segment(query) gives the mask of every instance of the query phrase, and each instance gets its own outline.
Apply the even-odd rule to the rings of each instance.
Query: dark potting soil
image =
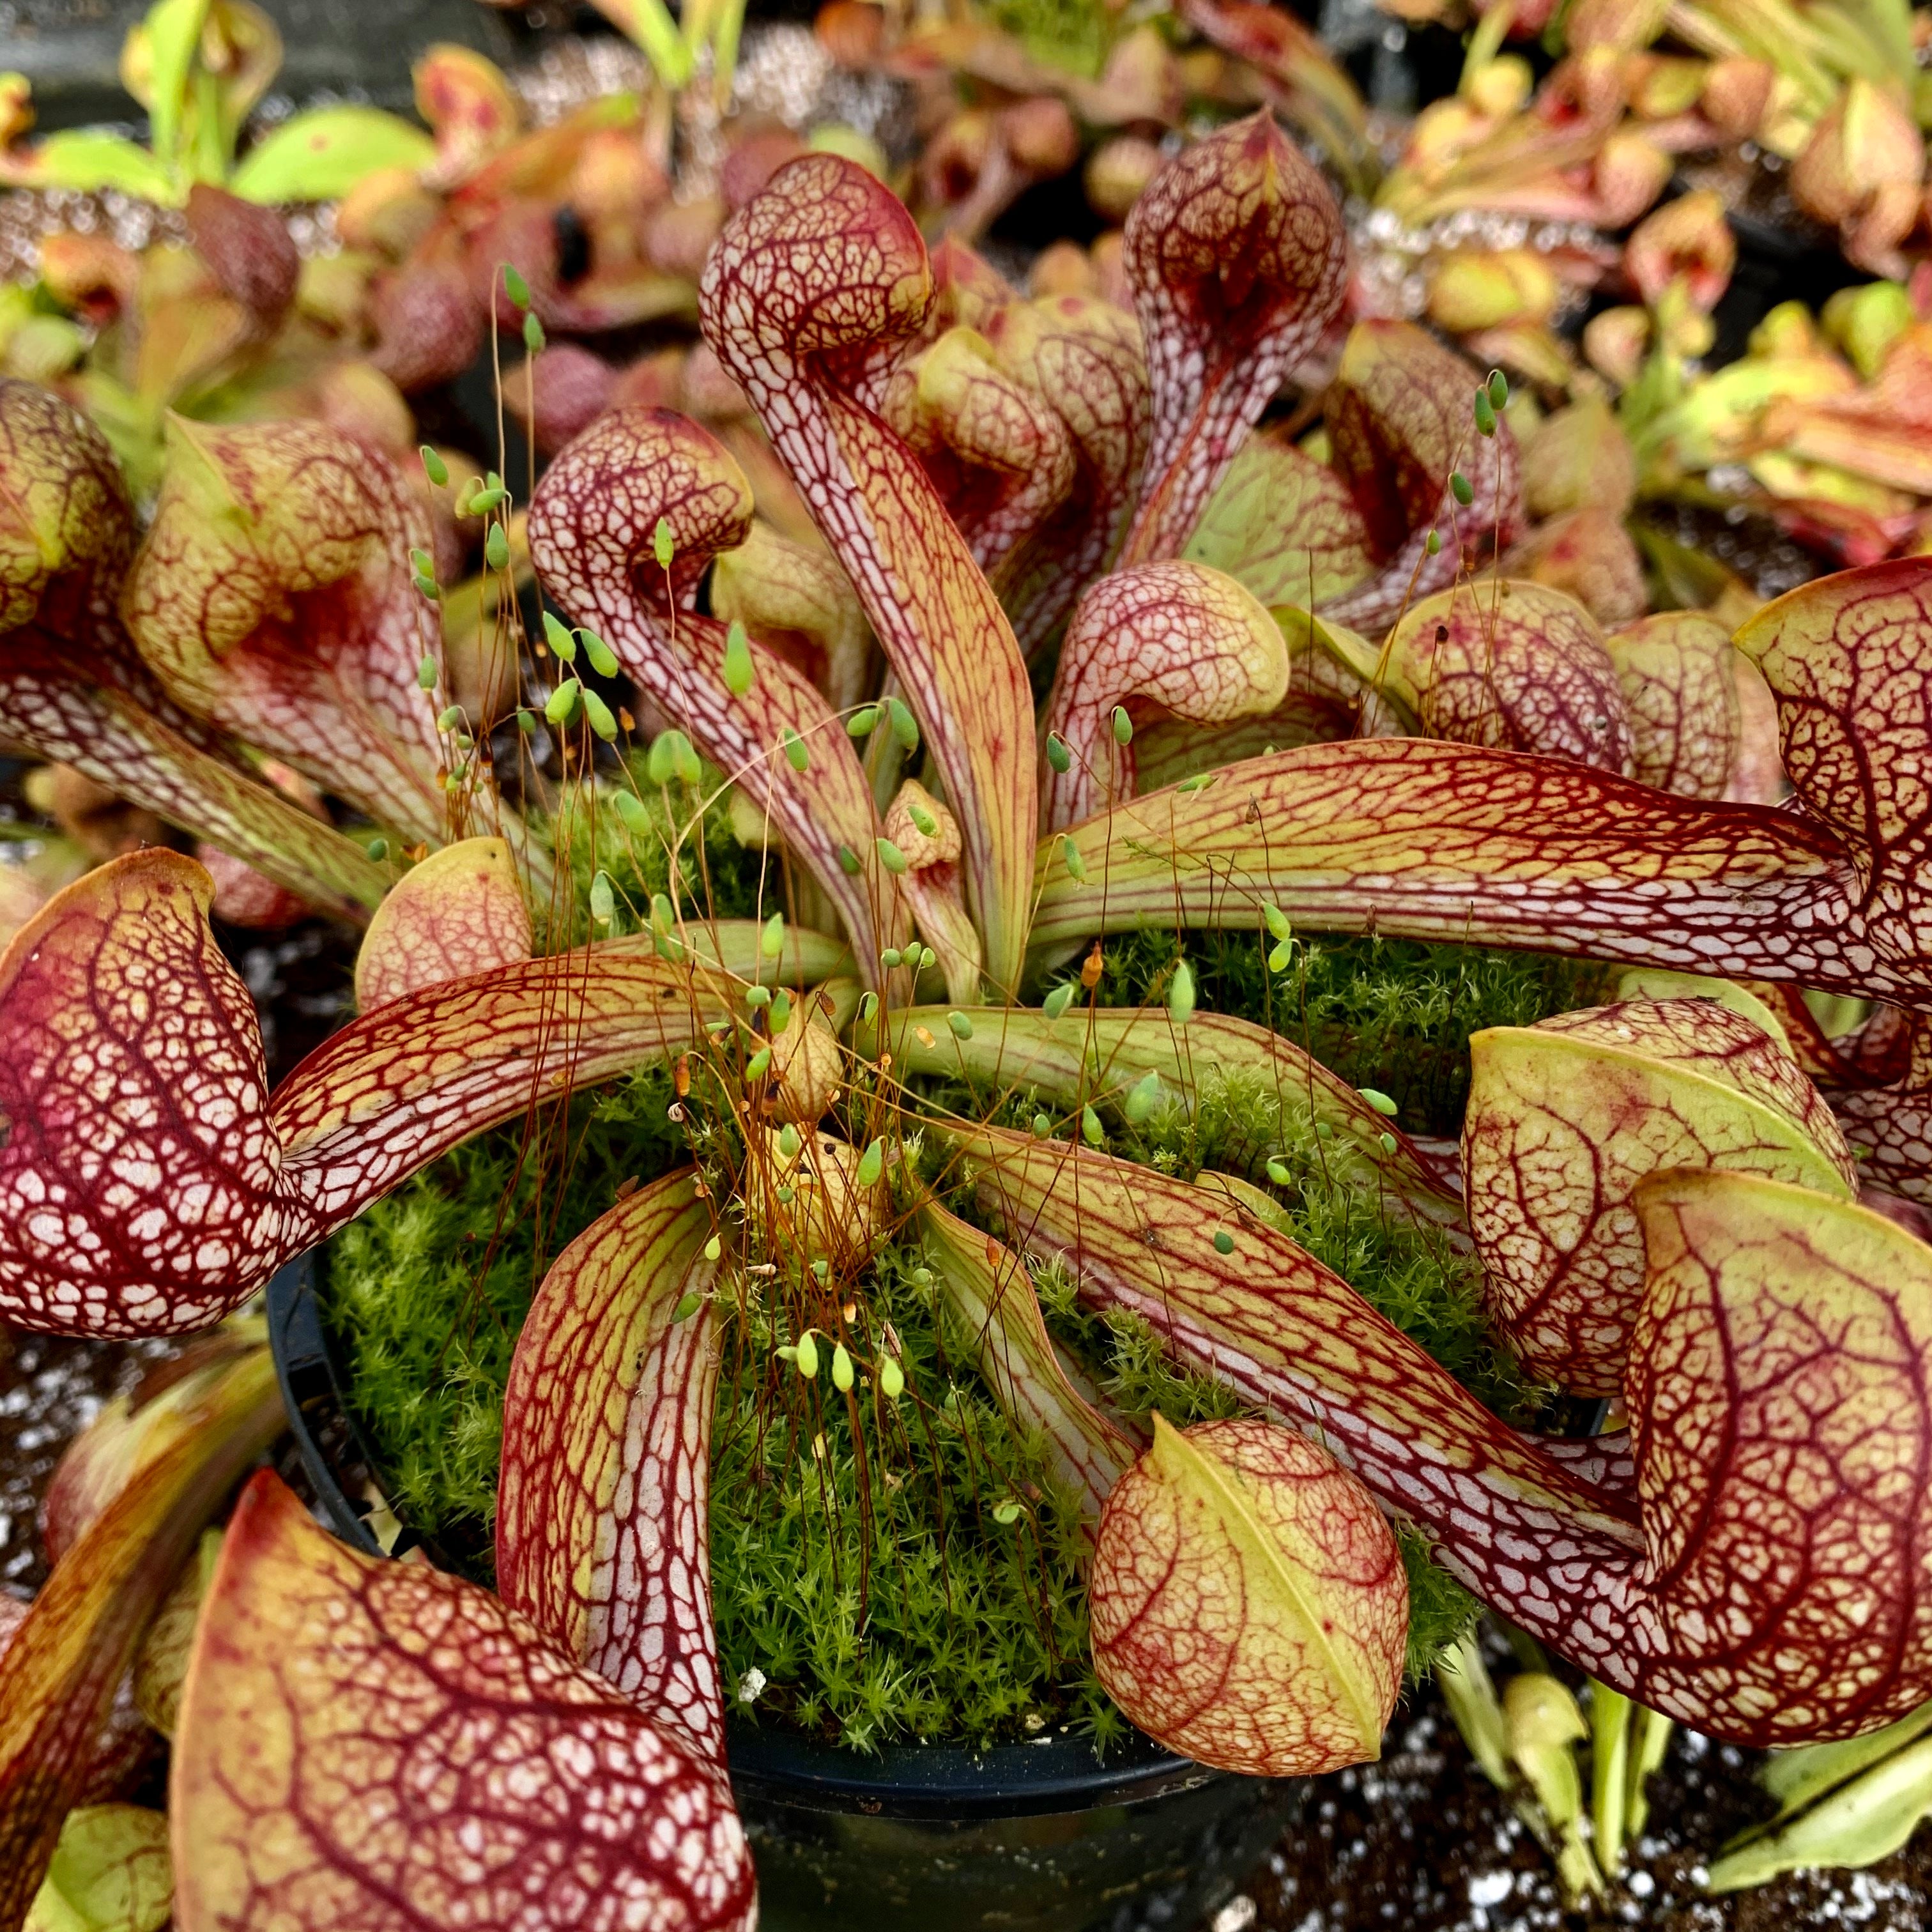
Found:
[[[1611,1900],[1583,1914],[1564,1912],[1549,1858],[1471,1760],[1432,1690],[1406,1700],[1397,1713],[1382,1762],[1323,1779],[1306,1814],[1204,1932],[1613,1932],[1632,1926],[1665,1932],[1794,1932],[1794,1928],[1867,1928],[1872,1932],[1914,1932],[1932,1922],[1932,1832],[1922,1832],[1903,1852],[1866,1871],[1795,1875],[1745,1894],[1712,1899],[1698,1886],[1702,1862],[1732,1833],[1766,1808],[1750,1776],[1756,1756],[1678,1732],[1663,1770],[1652,1780],[1650,1825]],[[110,1396],[128,1390],[169,1349],[166,1343],[72,1342],[0,1331],[0,1590],[27,1598],[45,1578],[36,1523],[40,1495],[66,1442]]]

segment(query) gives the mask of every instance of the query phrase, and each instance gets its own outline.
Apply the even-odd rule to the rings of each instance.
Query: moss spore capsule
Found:
[[[734,697],[742,698],[749,692],[755,680],[756,669],[747,634],[742,622],[734,620],[728,629],[722,663],[722,674],[728,688]]]
[[[595,734],[606,742],[615,742],[619,730],[617,722],[605,700],[593,688],[586,686],[581,687],[581,697],[586,718]]]
[[[1196,1010],[1197,994],[1195,976],[1189,962],[1184,958],[1178,964],[1169,986],[1168,1002],[1170,1019],[1177,1025],[1186,1025]]]

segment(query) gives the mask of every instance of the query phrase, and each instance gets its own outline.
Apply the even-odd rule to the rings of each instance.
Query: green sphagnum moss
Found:
[[[1089,1666],[1078,1520],[1041,1445],[1016,1433],[970,1366],[948,1352],[919,1251],[889,1248],[866,1290],[872,1322],[893,1324],[908,1382],[890,1426],[854,1431],[825,1384],[770,1370],[782,1335],[757,1300],[721,1306],[723,1361],[714,1425],[712,1558],[718,1636],[727,1687],[764,1682],[742,1712],[870,1748],[890,1742],[989,1742],[1064,1728],[1106,1742],[1124,1727]],[[646,1181],[688,1157],[666,1072],[641,1071],[542,1117],[481,1136],[373,1208],[332,1244],[323,1292],[358,1418],[399,1514],[487,1581],[505,1384],[515,1336],[544,1268],[632,1177]],[[1466,1038],[1484,1025],[1526,1023],[1592,996],[1590,969],[1543,960],[1365,940],[1297,943],[1287,971],[1268,974],[1262,946],[1242,935],[1188,935],[1201,1004],[1274,1022],[1358,1083],[1391,1094],[1406,1126],[1451,1131],[1466,1084]],[[1501,1413],[1522,1415],[1534,1396],[1486,1335],[1472,1264],[1444,1241],[1327,1180],[1320,1144],[1258,1091],[1210,1081],[1191,1113],[1170,1097],[1135,1128],[1109,1115],[1110,1145],[1174,1172],[1217,1166],[1256,1177],[1269,1154],[1286,1162],[1289,1184],[1270,1189],[1288,1231]],[[1066,1275],[1048,1268],[1038,1282],[1049,1325],[1124,1412],[1186,1423],[1239,1412],[1224,1388],[1174,1368],[1142,1323],[1083,1310]],[[1408,1672],[1417,1678],[1474,1616],[1474,1600],[1432,1562],[1425,1538],[1398,1531],[1412,1591]],[[632,835],[607,804],[598,814],[598,856],[634,920],[668,882],[663,852]],[[1099,997],[1124,1004],[1162,997],[1178,953],[1172,934],[1144,934],[1109,947]],[[734,844],[722,810],[706,827],[710,902],[723,916],[757,909],[758,861]],[[1030,1095],[934,1095],[1019,1126],[1032,1119]],[[582,904],[594,868],[583,836],[570,850]]]

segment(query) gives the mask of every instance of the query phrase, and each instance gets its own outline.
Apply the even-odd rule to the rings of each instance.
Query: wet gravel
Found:
[[[46,1576],[37,1522],[40,1498],[66,1442],[94,1418],[105,1401],[131,1390],[147,1368],[171,1352],[172,1345],[152,1342],[87,1342],[10,1332],[0,1325],[0,1590],[19,1598],[31,1598]]]

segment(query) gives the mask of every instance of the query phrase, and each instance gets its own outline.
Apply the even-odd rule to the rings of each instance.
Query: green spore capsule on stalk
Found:
[[[434,561],[429,552],[418,547],[411,547],[408,554],[413,568],[419,575],[434,577]]]
[[[888,970],[897,970],[903,962],[903,955],[898,948],[889,947],[883,950],[880,954],[880,964]]]
[[[1082,1130],[1083,1138],[1090,1146],[1098,1148],[1104,1144],[1104,1132],[1098,1114],[1090,1104],[1083,1106],[1082,1112]]]
[[[418,573],[413,578],[414,587],[428,602],[440,602],[441,596],[440,587],[433,578]]]
[[[800,773],[806,772],[810,765],[809,748],[796,731],[787,726],[782,736],[785,756],[794,770]]]
[[[1160,1098],[1162,1087],[1158,1072],[1150,1070],[1129,1091],[1124,1104],[1124,1113],[1130,1123],[1138,1126],[1144,1122]]]
[[[1270,1157],[1266,1163],[1266,1172],[1270,1182],[1278,1186],[1286,1186],[1291,1184],[1291,1172],[1285,1163],[1278,1158]]]
[[[910,710],[902,700],[896,696],[886,701],[890,729],[896,740],[904,750],[910,752],[916,748],[920,736],[917,723]]]
[[[660,569],[668,570],[675,555],[674,534],[668,520],[662,517],[657,521],[652,532],[652,548],[654,557]]]
[[[593,688],[581,687],[584,714],[593,732],[606,742],[615,742],[619,730],[617,721],[605,700]]]
[[[728,628],[722,663],[722,674],[728,688],[734,697],[742,698],[750,691],[757,674],[747,634],[742,622],[734,620]]]
[[[1510,388],[1506,376],[1501,369],[1492,369],[1486,377],[1486,388],[1489,400],[1492,408],[1499,413],[1507,407],[1510,396]]]
[[[614,890],[608,873],[600,868],[592,879],[589,897],[592,919],[599,924],[609,924],[614,916],[615,905]]]
[[[992,1512],[994,1522],[1002,1526],[1010,1526],[1018,1520],[1023,1512],[1019,1502],[1009,1498],[995,1505]]]
[[[1437,530],[1432,528],[1426,533],[1425,539],[1425,554],[1432,557],[1439,554],[1442,545],[1440,534]]]
[[[574,678],[566,680],[551,693],[544,706],[545,716],[554,726],[565,727],[574,722],[580,707],[582,688]]]
[[[433,447],[425,443],[419,447],[419,458],[426,476],[433,485],[439,488],[446,487],[449,481],[449,474],[446,462]]]
[[[530,292],[525,277],[512,265],[506,263],[502,268],[502,279],[505,291],[512,304],[520,310],[528,310],[531,302]]]
[[[714,1232],[706,1241],[703,1251],[706,1259],[714,1263],[721,1258],[722,1250],[722,1236]]]
[[[781,987],[776,991],[770,1002],[770,1019],[771,1029],[775,1034],[782,1034],[788,1029],[791,1010],[791,998],[788,990]]]
[[[772,1049],[768,1046],[761,1048],[751,1057],[746,1066],[745,1078],[748,1082],[754,1082],[762,1078],[769,1070],[772,1058]]]
[[[801,1376],[808,1380],[815,1378],[818,1366],[818,1353],[812,1334],[808,1329],[800,1337],[796,1346],[796,1365]]]
[[[668,786],[674,778],[683,777],[688,783],[694,782],[698,768],[695,751],[684,734],[674,728],[660,734],[650,746],[646,760],[646,772],[650,782],[661,787]]]
[[[1061,842],[1061,850],[1065,868],[1070,876],[1078,883],[1084,883],[1088,877],[1088,869],[1084,860],[1071,838],[1063,834]]]
[[[887,1400],[896,1402],[903,1394],[905,1382],[903,1370],[896,1360],[888,1355],[880,1364],[878,1371],[878,1384],[880,1391]]]
[[[578,652],[574,633],[551,612],[547,610],[542,613],[542,622],[547,646],[561,662],[567,664],[573,664]]]
[[[761,956],[766,959],[776,960],[782,956],[784,943],[785,924],[783,913],[773,913],[766,922],[760,935],[759,948]]]
[[[1396,1152],[1398,1144],[1394,1136],[1385,1132],[1378,1136],[1378,1144],[1385,1155],[1393,1155]]]
[[[1042,1010],[1049,1021],[1057,1022],[1064,1013],[1074,999],[1078,988],[1074,982],[1068,981],[1052,988],[1046,995],[1042,1004]]]
[[[1184,959],[1178,964],[1168,987],[1168,1004],[1170,1018],[1177,1025],[1186,1025],[1196,1010],[1197,994],[1195,976],[1189,962]]]
[[[674,1324],[681,1324],[697,1312],[702,1304],[702,1298],[697,1292],[688,1292],[680,1299],[674,1311],[672,1318]]]
[[[1071,754],[1064,740],[1056,733],[1048,733],[1046,744],[1046,753],[1049,765],[1056,773],[1065,773],[1070,769]]]
[[[835,1344],[832,1354],[830,1374],[834,1388],[842,1394],[849,1393],[853,1388],[855,1378],[853,1364],[849,1353],[843,1342]]]
[[[1043,1112],[1036,1112],[1033,1118],[1031,1126],[1035,1138],[1042,1138],[1050,1137],[1052,1131],[1052,1123],[1048,1115]]]
[[[634,837],[642,838],[650,835],[655,829],[650,810],[634,793],[620,788],[615,794],[615,808],[627,831]]]
[[[871,1142],[860,1160],[856,1174],[857,1185],[862,1188],[869,1188],[876,1184],[882,1174],[884,1156],[884,1144],[882,1138],[876,1138]]]
[[[388,843],[386,838],[380,836],[369,839],[364,848],[368,856],[373,861],[379,862],[386,858],[388,852]]]
[[[454,730],[464,722],[464,714],[460,704],[451,704],[439,714],[436,722],[438,730],[445,733]]]
[[[802,1140],[795,1125],[788,1123],[781,1130],[778,1140],[779,1151],[782,1157],[788,1161],[796,1156],[802,1145]]]
[[[1475,393],[1474,407],[1474,424],[1479,434],[1486,437],[1493,437],[1496,429],[1496,416],[1486,387],[1478,388]]]
[[[609,677],[616,676],[622,668],[616,654],[600,636],[586,628],[580,628],[578,635],[592,668],[601,676]]]
[[[862,1024],[869,1026],[875,1022],[879,1008],[879,1000],[876,993],[868,991],[862,996],[858,1010],[860,1019]]]
[[[1378,1090],[1364,1087],[1358,1090],[1362,1099],[1376,1112],[1387,1118],[1394,1118],[1399,1112],[1398,1105],[1392,1098]]]
[[[936,836],[938,830],[938,821],[932,814],[916,803],[909,803],[909,813],[916,829],[923,835],[929,838]]]
[[[847,728],[849,735],[856,739],[862,739],[870,735],[879,722],[879,710],[876,705],[866,705],[854,712],[848,722]]]
[[[955,1010],[948,1012],[946,1022],[956,1037],[962,1041],[970,1040],[973,1036],[974,1028],[970,1018],[964,1012]]]
[[[1132,722],[1124,706],[1118,704],[1113,707],[1111,716],[1111,725],[1113,736],[1117,743],[1124,746],[1130,742],[1133,734]]]
[[[770,1006],[772,997],[771,989],[760,985],[754,985],[747,988],[745,993],[745,1004],[749,1009],[758,1010]]]
[[[1467,508],[1473,503],[1473,488],[1468,478],[1459,470],[1453,472],[1450,479],[1451,493],[1457,505]]]
[[[1213,1244],[1217,1253],[1225,1256],[1232,1252],[1235,1245],[1233,1237],[1225,1230],[1217,1230],[1213,1238]]]
[[[837,858],[842,870],[848,876],[857,876],[862,869],[862,862],[858,854],[849,844],[841,843],[837,850]]]
[[[520,733],[526,736],[534,735],[538,728],[536,716],[526,709],[520,708],[515,714],[517,727]]]
[[[485,557],[488,568],[500,572],[508,566],[510,554],[507,535],[502,523],[492,522],[489,526],[485,541]]]
[[[542,352],[546,345],[545,333],[539,320],[533,313],[525,314],[523,326],[523,336],[526,351],[533,356]]]
[[[879,860],[887,872],[896,875],[904,874],[908,868],[908,862],[901,849],[890,839],[881,836],[875,839],[875,848]]]

